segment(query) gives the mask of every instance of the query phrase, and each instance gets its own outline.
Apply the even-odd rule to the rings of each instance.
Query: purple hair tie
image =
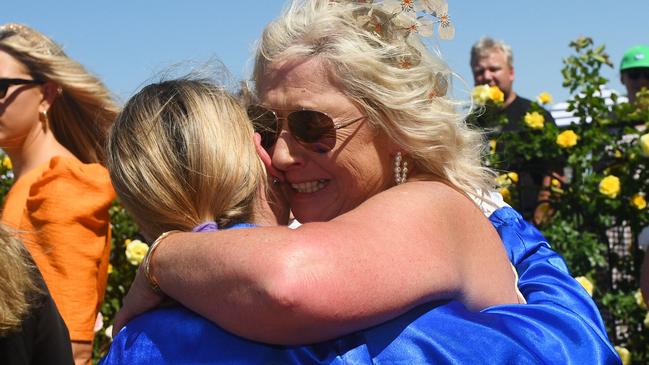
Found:
[[[200,224],[192,229],[192,232],[203,232],[216,231],[218,230],[218,226],[216,222],[212,221],[208,221]]]

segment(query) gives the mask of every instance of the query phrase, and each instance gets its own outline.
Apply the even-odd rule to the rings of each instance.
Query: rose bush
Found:
[[[508,178],[505,161],[512,166],[535,166],[532,161],[551,161],[560,164],[560,170],[542,171],[545,176],[551,176],[546,192],[548,196],[537,208],[543,218],[537,221],[538,227],[557,251],[564,257],[572,273],[593,296],[604,318],[610,338],[626,364],[649,364],[649,319],[647,308],[638,294],[640,266],[644,255],[638,244],[638,235],[649,222],[646,195],[649,191],[649,133],[643,133],[649,122],[649,91],[640,92],[634,105],[620,102],[615,93],[607,103],[601,92],[608,80],[601,76],[601,68],[612,66],[604,46],[595,46],[590,38],[580,38],[569,44],[575,53],[565,59],[563,71],[564,85],[569,91],[568,109],[578,121],[561,129],[543,120],[543,106],[551,101],[550,94],[542,93],[536,98],[517,132],[504,131],[497,139],[490,135],[492,145],[486,158],[487,164],[501,171],[495,185],[514,207],[518,207],[516,191],[523,183],[516,184]],[[491,110],[477,109],[482,114],[480,127],[506,124],[499,115]],[[477,116],[471,116],[468,121],[478,120]]]

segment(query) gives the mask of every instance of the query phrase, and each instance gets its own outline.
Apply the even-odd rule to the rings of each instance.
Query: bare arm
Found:
[[[477,309],[489,305],[515,301],[512,272],[498,236],[479,210],[466,198],[441,183],[422,182],[406,184],[375,196],[354,210],[329,222],[307,224],[296,230],[280,227],[273,227],[219,232],[211,234],[178,234],[170,236],[156,252],[154,270],[164,292],[223,327],[241,336],[269,343],[290,344],[320,341],[373,325],[394,317],[421,303],[437,299],[460,299],[471,308]],[[482,269],[489,273],[489,280],[483,279]]]

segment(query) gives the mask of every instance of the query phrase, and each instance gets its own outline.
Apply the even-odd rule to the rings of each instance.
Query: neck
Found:
[[[267,195],[277,194],[281,194],[280,192],[267,189],[265,184],[262,184],[259,189],[257,196],[254,203],[254,217],[252,222],[260,226],[269,226],[288,225],[288,219],[289,211],[288,207],[281,203],[267,197]]]
[[[503,105],[503,108],[505,108],[509,106],[516,98],[517,94],[513,91],[511,91],[507,96]]]
[[[23,143],[14,147],[7,147],[3,148],[12,161],[14,176],[16,180],[25,174],[56,156],[69,156],[73,157],[74,155],[56,140],[51,130],[42,128],[39,126],[37,130],[30,132],[28,136],[24,139]]]

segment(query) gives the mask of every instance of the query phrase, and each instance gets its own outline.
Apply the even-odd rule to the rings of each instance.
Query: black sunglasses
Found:
[[[629,69],[625,71],[628,77],[632,80],[637,80],[641,78],[643,76],[645,80],[649,80],[649,68],[637,68],[635,69]]]
[[[0,98],[4,98],[6,96],[9,86],[14,85],[40,84],[44,82],[40,80],[29,79],[7,78],[0,78]]]
[[[325,113],[317,111],[304,109],[290,112],[285,118],[279,118],[275,112],[260,105],[252,105],[247,108],[248,115],[253,124],[255,131],[259,133],[262,138],[261,143],[264,148],[268,150],[274,146],[281,130],[280,119],[286,119],[288,123],[288,128],[293,137],[302,145],[311,150],[320,153],[325,153],[330,151],[335,147],[336,141],[336,130],[348,126],[365,118],[365,116],[360,117],[341,123],[337,123]]]

